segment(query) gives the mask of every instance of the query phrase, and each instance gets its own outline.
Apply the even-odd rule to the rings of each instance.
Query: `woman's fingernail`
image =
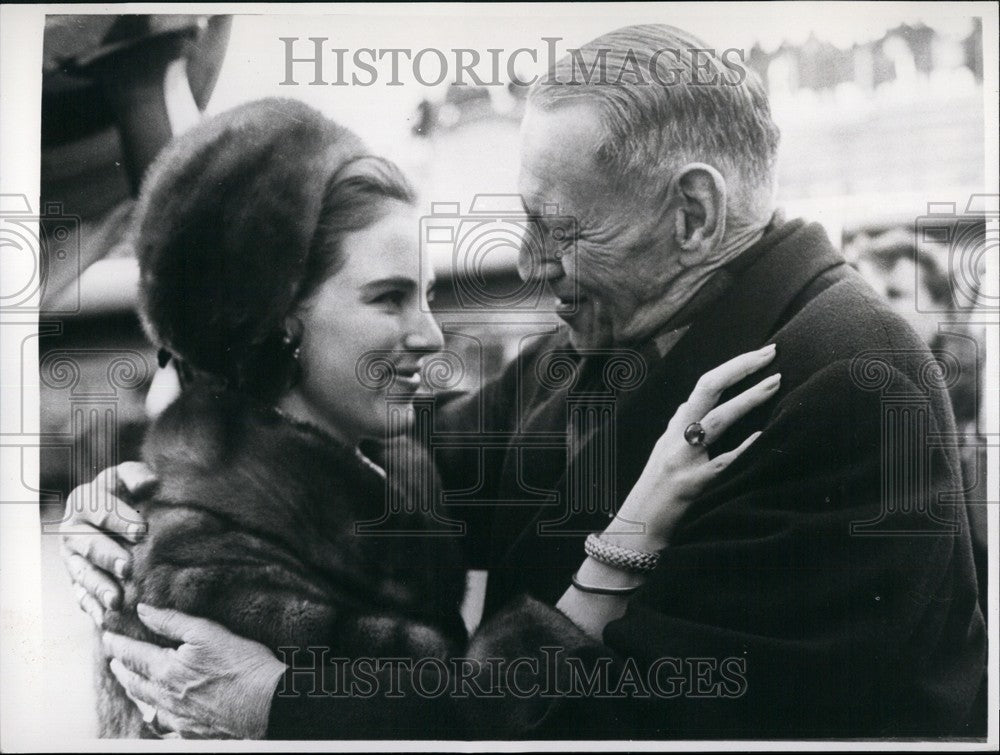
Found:
[[[127,533],[129,537],[135,540],[139,539],[145,532],[145,527],[142,525],[137,523],[133,523],[128,525],[127,529]]]
[[[115,595],[113,591],[109,590],[103,592],[101,596],[101,602],[109,609],[113,608],[113,605],[115,601]]]
[[[777,373],[770,377],[767,382],[766,387],[767,390],[773,390],[777,388],[780,384],[781,380],[781,373]]]
[[[766,346],[758,351],[763,355],[773,353],[776,349],[776,345],[777,344],[773,343]]]
[[[125,559],[117,559],[114,563],[114,572],[119,579],[124,579],[127,567],[127,563]]]

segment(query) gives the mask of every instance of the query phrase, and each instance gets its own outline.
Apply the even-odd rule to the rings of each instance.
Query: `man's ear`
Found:
[[[675,174],[670,187],[670,205],[674,210],[674,241],[681,250],[682,256],[694,263],[706,257],[720,245],[725,233],[727,188],[725,180],[719,171],[710,165],[703,163],[690,163],[685,165]]]

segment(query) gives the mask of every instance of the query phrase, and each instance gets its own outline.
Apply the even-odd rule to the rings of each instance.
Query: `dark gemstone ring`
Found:
[[[687,443],[693,446],[699,447],[705,445],[706,433],[700,422],[693,422],[687,426],[684,432],[684,438]]]

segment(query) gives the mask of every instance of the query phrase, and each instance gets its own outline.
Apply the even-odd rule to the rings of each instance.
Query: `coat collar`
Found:
[[[695,378],[704,372],[741,353],[763,346],[773,333],[783,315],[803,289],[821,273],[844,263],[843,257],[834,249],[821,225],[795,220],[776,225],[732,266],[721,271],[728,278],[727,283],[712,300],[700,308],[690,321],[690,327],[664,360],[676,376],[695,374]]]
[[[649,371],[646,379],[637,389],[621,395],[616,411],[619,450],[616,467],[617,500],[622,500],[643,469],[648,453],[664,430],[677,407],[686,400],[698,378],[707,371],[740,354],[764,346],[781,324],[782,318],[808,284],[825,271],[844,263],[843,257],[834,249],[821,225],[794,220],[773,225],[760,240],[723,271],[728,278],[727,285],[716,287],[712,299],[703,298],[680,326],[687,329],[666,356],[661,356],[653,338],[639,349],[647,361]],[[587,459],[592,452],[585,445],[570,463],[570,469],[576,459]]]

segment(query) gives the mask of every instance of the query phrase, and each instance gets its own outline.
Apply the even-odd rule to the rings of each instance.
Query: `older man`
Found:
[[[452,449],[437,456],[447,491],[475,490],[497,504],[451,505],[447,515],[468,521],[469,566],[490,569],[486,615],[525,592],[551,605],[574,598],[570,580],[583,554],[583,533],[604,528],[609,514],[598,506],[574,506],[563,516],[524,491],[552,491],[579,496],[580,465],[593,464],[595,444],[615,437],[618,464],[610,472],[619,497],[632,488],[659,436],[703,373],[740,353],[776,342],[782,383],[774,398],[712,442],[713,453],[732,446],[762,425],[764,434],[685,514],[645,585],[627,601],[593,584],[580,586],[605,611],[602,638],[616,665],[640,680],[605,694],[538,695],[540,705],[519,733],[540,737],[576,738],[969,735],[971,707],[985,675],[985,630],[980,613],[957,452],[944,441],[955,430],[946,394],[929,376],[930,355],[906,324],[886,308],[832,247],[819,226],[781,219],[773,204],[778,134],[758,80],[706,53],[704,43],[670,26],[637,26],[603,35],[560,63],[555,77],[533,89],[523,127],[521,190],[528,212],[537,216],[543,243],[522,254],[521,273],[542,276],[566,325],[559,333],[531,342],[501,378],[477,396],[449,407],[450,427],[496,431],[509,440],[506,449],[468,456]],[[537,434],[567,432],[567,400],[587,388],[613,393],[618,404],[614,423],[570,442],[573,452],[524,449]],[[337,701],[304,695],[275,697],[269,713],[269,736],[337,736]],[[172,637],[187,625],[212,652],[216,687],[250,647],[220,630],[173,616]],[[648,372],[639,386],[601,385],[608,357],[623,352],[641,356]],[[540,378],[543,360],[570,349],[579,354],[576,383],[559,386]],[[578,222],[575,238],[553,232],[543,207],[554,204]]]

